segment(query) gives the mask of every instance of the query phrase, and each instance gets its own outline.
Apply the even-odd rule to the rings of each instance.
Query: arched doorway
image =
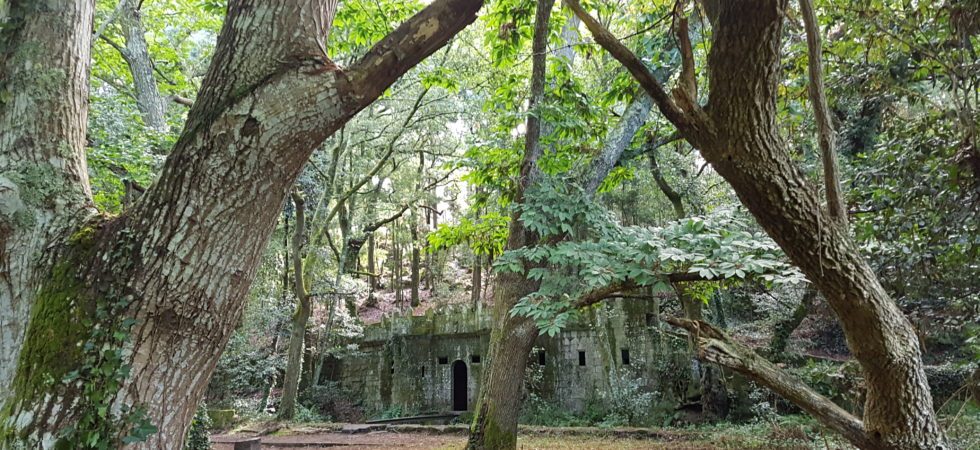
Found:
[[[468,394],[467,385],[468,377],[466,364],[461,360],[455,360],[452,365],[452,385],[451,398],[453,411],[465,411],[469,408],[467,406]]]

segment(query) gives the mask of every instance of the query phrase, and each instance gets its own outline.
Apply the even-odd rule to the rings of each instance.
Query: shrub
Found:
[[[211,448],[210,441],[210,436],[211,422],[206,405],[202,403],[198,407],[189,430],[185,445],[185,450],[207,450]]]
[[[297,404],[293,421],[299,423],[303,423],[326,422],[332,419],[328,416],[322,415],[317,411],[301,404]]]
[[[649,420],[655,397],[659,394],[653,391],[646,390],[640,378],[634,376],[623,369],[611,377],[609,390],[600,393],[600,399],[605,403],[609,410],[609,415],[599,424],[603,426],[640,425]]]
[[[362,409],[355,404],[349,392],[341,388],[338,383],[331,381],[320,385],[311,386],[300,393],[298,399],[299,404],[316,413],[321,417],[327,420],[335,420],[343,422],[360,422],[364,415]]]

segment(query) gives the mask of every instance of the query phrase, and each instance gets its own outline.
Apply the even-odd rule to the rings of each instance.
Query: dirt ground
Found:
[[[290,448],[315,449],[419,449],[454,450],[464,448],[466,435],[448,434],[405,433],[385,431],[354,434],[334,432],[294,435],[262,436],[262,449],[286,449]],[[662,449],[707,450],[721,449],[748,448],[737,443],[723,440],[707,441],[691,436],[689,440],[681,436],[668,440],[621,437],[599,437],[575,435],[571,436],[538,436],[533,435],[519,437],[518,449],[577,450],[602,449],[617,450]],[[233,450],[233,440],[244,435],[221,435],[212,437],[213,450]],[[802,446],[778,446],[769,448],[780,448],[784,449],[807,448]]]

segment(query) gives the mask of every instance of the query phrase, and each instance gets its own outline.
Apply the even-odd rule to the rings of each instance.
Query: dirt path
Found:
[[[310,450],[321,449],[385,449],[389,448],[410,449],[418,449],[461,448],[465,442],[465,436],[449,435],[430,435],[418,433],[396,433],[383,431],[358,434],[336,433],[326,433],[280,436],[262,436],[262,449],[299,448]],[[213,450],[233,450],[233,444],[225,442],[233,441],[236,436],[221,435],[212,437]]]
[[[457,434],[404,433],[388,431],[373,431],[375,432],[353,434],[336,432],[326,432],[310,434],[262,436],[262,449],[289,449],[293,448],[310,449],[417,449],[458,450],[465,446],[466,436]],[[738,445],[731,442],[715,442],[698,439],[693,436],[688,439],[678,436],[676,440],[647,439],[627,437],[574,435],[552,436],[538,436],[532,435],[519,437],[518,449],[527,450],[535,449],[550,450],[589,450],[594,449],[615,450],[665,449],[704,450],[754,448],[760,447]],[[212,437],[213,450],[233,450],[233,440],[247,435],[217,435]],[[784,449],[807,448],[792,445],[773,447],[769,446],[761,448],[780,448]]]

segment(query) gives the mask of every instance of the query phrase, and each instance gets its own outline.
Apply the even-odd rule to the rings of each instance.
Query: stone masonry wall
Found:
[[[402,412],[442,412],[453,410],[454,365],[465,364],[466,409],[471,410],[475,404],[487,359],[491,322],[490,311],[468,308],[450,308],[420,316],[395,317],[365,327],[364,336],[358,343],[360,351],[341,359],[336,381],[352,392],[369,414],[377,415],[391,407],[400,407]],[[682,399],[690,385],[690,363],[685,340],[663,332],[650,302],[615,300],[589,310],[554,337],[539,337],[529,361],[529,371],[538,371],[538,382],[530,387],[538,395],[571,410],[581,411],[592,401],[601,400],[619,377],[642,378],[646,389],[659,392],[662,398]]]

